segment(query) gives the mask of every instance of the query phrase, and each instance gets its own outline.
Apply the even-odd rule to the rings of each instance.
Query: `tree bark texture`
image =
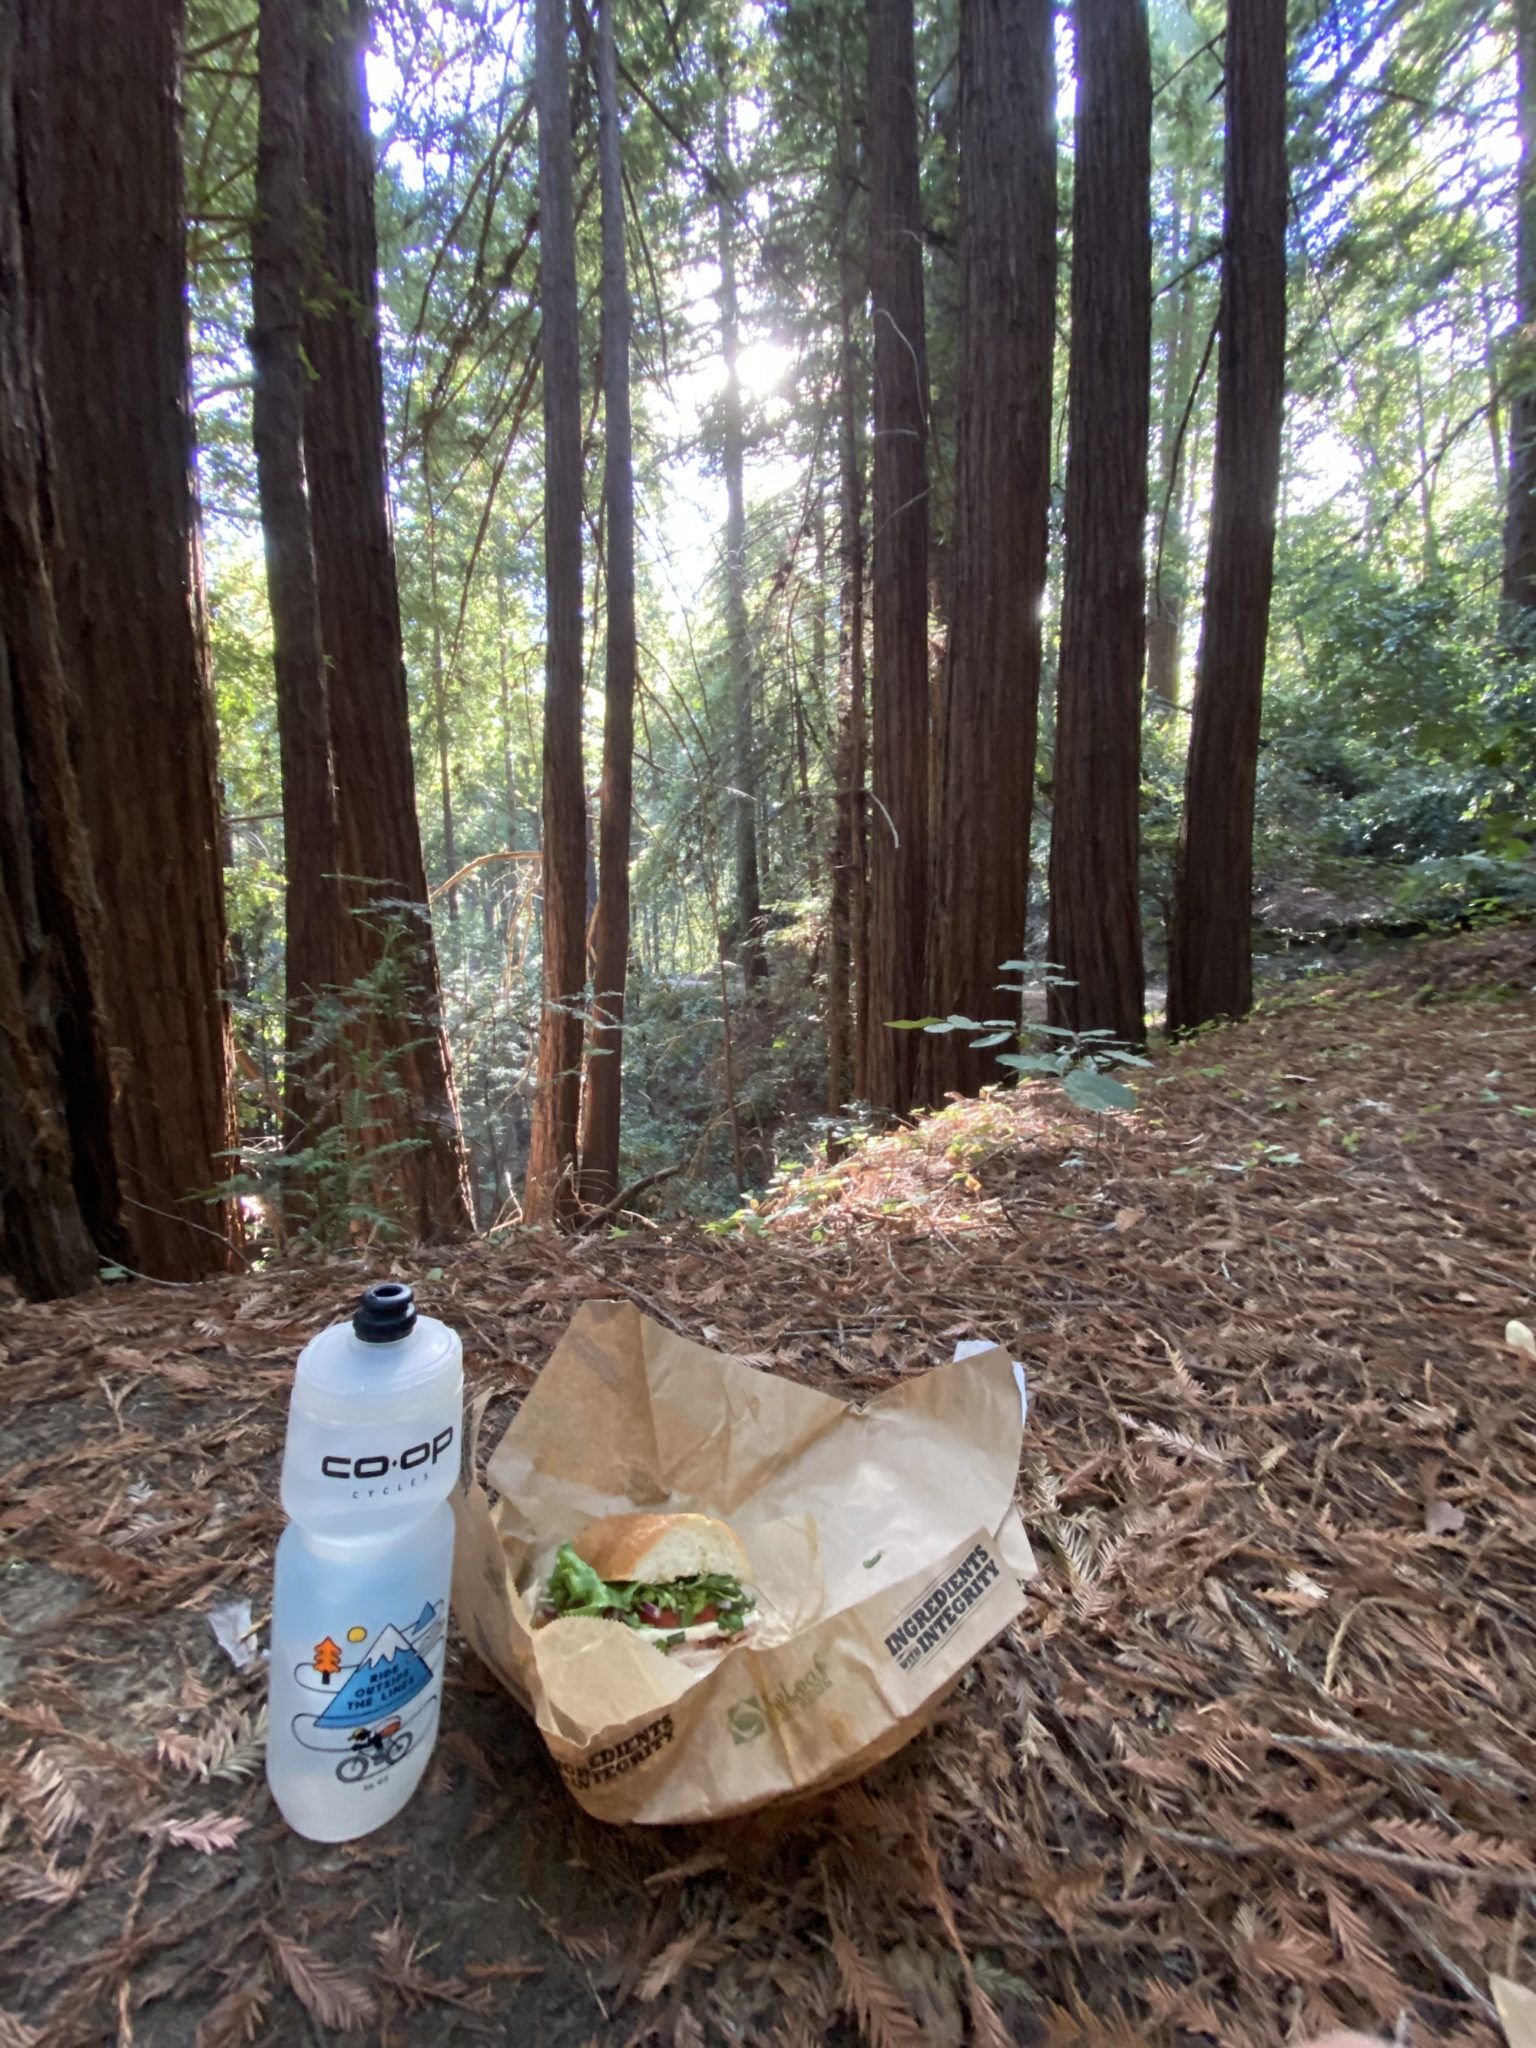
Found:
[[[415,1140],[390,1167],[407,1227],[423,1239],[467,1229],[472,1212],[449,1063],[418,823],[395,564],[388,510],[378,316],[373,156],[364,68],[368,23],[365,0],[313,0],[308,78],[307,183],[319,247],[303,327],[308,367],[304,444],[323,642],[326,654],[342,872],[347,878],[349,980],[379,974],[399,991],[367,1020],[398,1081],[398,1089],[374,1093],[375,1138]]]
[[[1252,843],[1257,759],[1273,559],[1284,400],[1286,165],[1286,25],[1284,0],[1248,0],[1231,11],[1227,30],[1224,237],[1213,492],[1200,645],[1170,941],[1168,1024],[1175,1031],[1246,1012],[1251,1003]]]
[[[432,679],[434,738],[438,765],[444,872],[451,879],[459,868],[455,837],[448,715],[448,683],[443,658],[437,523],[431,464],[431,431],[424,425],[422,435],[422,472],[431,613]],[[450,923],[458,923],[458,889],[451,881],[444,893]]]
[[[635,689],[637,668],[635,593],[635,527],[630,380],[630,302],[626,262],[621,122],[617,81],[615,0],[600,0],[598,25],[599,163],[602,253],[602,353],[604,388],[607,581],[604,731],[599,830],[599,890],[593,942],[593,1026],[583,1108],[582,1191],[584,1201],[601,1207],[619,1193],[624,1008],[630,938],[630,877]]]
[[[1503,598],[1520,620],[1519,640],[1528,647],[1536,638],[1536,627],[1528,616],[1536,612],[1536,0],[1515,0],[1518,124],[1520,141],[1516,213],[1516,335],[1511,355],[1509,393],[1510,433],[1504,540]]]
[[[62,663],[76,700],[71,746],[102,910],[102,986],[113,1079],[111,1120],[130,1263],[154,1277],[189,1281],[232,1265],[233,1205],[203,1197],[230,1174],[233,1125],[215,745],[192,490],[179,71],[181,0],[51,0],[28,6],[25,91],[36,116],[25,129],[26,253],[49,409],[55,593]]]
[[[1140,906],[1141,697],[1146,633],[1145,540],[1149,427],[1151,292],[1151,70],[1146,0],[1076,0],[1075,39],[1077,94],[1063,608],[1058,669],[1050,869],[1050,956],[1072,984],[1051,990],[1050,1020],[1078,1030],[1106,1029],[1133,1045],[1144,1038],[1144,983]]]
[[[93,1282],[101,1260],[122,1251],[116,1168],[111,1147],[111,1080],[100,992],[99,912],[67,738],[66,693],[50,566],[48,457],[34,323],[23,258],[19,119],[27,116],[18,78],[23,19],[16,8],[0,10],[0,558],[6,565],[0,580],[0,1266],[30,1299],[78,1292]]]
[[[865,779],[867,768],[865,644],[864,459],[860,426],[867,398],[855,330],[865,296],[856,269],[848,218],[856,185],[850,150],[844,148],[842,196],[843,226],[839,252],[841,333],[839,432],[840,505],[840,664],[842,680],[836,777],[836,822],[832,864],[831,957],[829,968],[829,1115],[837,1116],[848,1101],[867,1099],[868,908]]]
[[[749,988],[767,974],[763,940],[758,834],[758,777],[755,735],[755,673],[747,599],[747,551],[744,488],[744,427],[742,390],[738,368],[739,322],[736,263],[736,182],[731,158],[727,105],[731,82],[722,68],[715,110],[715,192],[717,252],[721,278],[720,301],[721,354],[725,373],[722,401],[722,464],[727,500],[725,539],[726,622],[733,722],[731,796],[734,812],[734,943]]]
[[[323,1070],[332,1058],[315,1046],[315,999],[340,985],[345,977],[337,803],[328,689],[303,443],[306,372],[301,343],[305,282],[305,177],[306,65],[310,18],[307,0],[260,0],[258,29],[258,145],[252,247],[253,431],[272,623],[284,832],[286,1023],[284,1100],[292,1143],[309,1143],[336,1119],[336,1084]]]
[[[999,965],[1023,949],[1041,652],[1040,617],[1046,569],[1055,280],[1055,79],[1050,0],[962,0],[960,28],[960,340],[952,584],[945,693],[930,990],[932,1008],[981,1018],[998,1013]],[[924,1039],[931,1100],[951,1089],[969,1093],[999,1076],[994,1054],[972,1051],[965,1033]]]
[[[918,1099],[918,1035],[888,1026],[923,1013],[928,924],[929,778],[928,577],[929,573],[928,394],[919,185],[913,0],[867,0],[870,277],[873,328],[872,607],[870,888],[869,1099],[876,1108],[905,1114]]]
[[[566,0],[535,0],[535,59],[539,157],[541,338],[545,448],[546,677],[543,743],[543,996],[537,1064],[537,1086],[525,1196],[525,1221],[541,1225],[563,1222],[574,1212],[585,978],[585,796],[582,749],[582,445]]]

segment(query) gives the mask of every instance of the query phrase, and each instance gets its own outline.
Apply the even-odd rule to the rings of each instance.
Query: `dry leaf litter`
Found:
[[[1533,1324],[1536,942],[1519,932],[1410,947],[1359,974],[1307,981],[1244,1027],[1207,1034],[1157,1063],[1135,1122],[1096,1128],[1043,1087],[963,1105],[794,1180],[734,1236],[632,1224],[628,1235],[553,1244],[514,1233],[393,1263],[463,1334],[492,1444],[580,1299],[623,1295],[686,1333],[856,1399],[947,1356],[958,1337],[996,1335],[1027,1363],[1034,1402],[1020,1491],[1045,1566],[1025,1614],[902,1757],[809,1810],[711,1831],[608,1831],[574,1809],[520,1713],[467,1653],[451,1664],[443,1739],[422,1791],[399,1823],[343,1850],[302,1844],[280,1827],[261,1781],[263,1667],[237,1668],[225,1645],[261,1641],[276,1533],[275,1475],[294,1351],[379,1265],[361,1257],[187,1289],[119,1285],[77,1302],[6,1309],[0,1533],[0,2045],[292,2041],[746,2044],[1275,2044],[1344,2023],[1464,2048],[1496,2048],[1500,2005],[1536,1980],[1536,1363],[1506,1324]]]

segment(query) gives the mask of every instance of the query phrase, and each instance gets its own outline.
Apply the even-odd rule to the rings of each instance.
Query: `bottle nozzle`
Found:
[[[417,1315],[412,1288],[400,1282],[384,1282],[371,1287],[363,1294],[352,1320],[353,1331],[360,1341],[378,1344],[392,1343],[407,1337],[415,1326]]]

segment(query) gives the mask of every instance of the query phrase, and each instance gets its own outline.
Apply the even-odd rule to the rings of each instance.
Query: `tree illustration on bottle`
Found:
[[[323,1683],[329,1687],[332,1677],[341,1670],[341,1648],[328,1636],[315,1647],[313,1655],[313,1668],[321,1674]]]

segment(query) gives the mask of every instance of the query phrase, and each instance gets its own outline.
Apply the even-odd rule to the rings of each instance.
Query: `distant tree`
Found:
[[[775,136],[758,179],[766,214],[758,288],[778,332],[799,334],[805,351],[792,433],[806,475],[798,525],[815,538],[811,575],[793,574],[788,644],[798,796],[790,801],[805,821],[805,895],[815,900],[827,880],[826,947],[810,950],[811,976],[824,965],[828,1116],[866,1097],[867,945],[866,803],[867,755],[867,487],[869,381],[866,312],[869,237],[861,140],[868,75],[865,0],[823,5],[793,0],[769,15],[772,57],[763,74],[763,103]],[[810,660],[803,671],[796,664],[793,624],[810,613]],[[772,763],[776,734],[770,711],[764,751]],[[830,788],[817,789],[816,754]],[[790,538],[792,565],[804,540]]]
[[[1146,630],[1144,536],[1146,526],[1151,302],[1150,186],[1152,97],[1146,0],[1077,0],[1075,12],[1076,132],[1063,604],[1057,690],[1051,853],[1049,954],[1069,983],[1051,990],[1051,1020],[1077,1030],[1108,1029],[1126,1043],[1144,1036],[1144,988],[1140,905],[1141,699]]]
[[[448,880],[444,893],[449,923],[458,922],[457,852],[449,739],[449,680],[445,666],[443,643],[443,616],[439,574],[440,520],[433,471],[433,421],[429,413],[420,428],[422,492],[430,606],[431,650],[431,705],[438,773],[443,860]]]
[[[733,941],[749,986],[767,974],[767,959],[763,948],[758,837],[758,785],[754,709],[756,684],[747,601],[747,552],[745,507],[743,398],[738,363],[740,345],[736,245],[737,180],[731,152],[729,105],[732,89],[728,48],[720,59],[714,118],[713,184],[717,252],[720,275],[720,333],[723,370],[721,457],[726,492],[725,569],[727,643],[730,672],[733,727],[731,779],[735,825]]]
[[[1165,253],[1171,276],[1154,309],[1154,334],[1162,339],[1154,375],[1155,454],[1151,465],[1153,546],[1147,592],[1146,703],[1151,714],[1166,720],[1178,709],[1189,543],[1185,504],[1192,464],[1191,387],[1200,367],[1196,355],[1205,326],[1198,252],[1205,193],[1203,166],[1192,160],[1204,96],[1201,72],[1187,68],[1172,86],[1166,148],[1171,149]]]
[[[836,812],[831,874],[828,1028],[828,1115],[835,1117],[850,1100],[865,1100],[867,1077],[868,930],[866,777],[867,769],[867,702],[865,660],[864,418],[868,386],[856,338],[864,297],[849,228],[856,174],[851,141],[844,138],[840,168],[839,318],[838,405],[841,702],[836,761]]]
[[[867,134],[873,351],[871,792],[870,854],[869,1099],[878,1108],[905,1114],[918,1098],[917,1035],[886,1028],[923,1011],[928,926],[930,722],[928,652],[929,509],[928,504],[928,382],[924,308],[913,0],[867,0],[868,58]]]
[[[342,867],[327,671],[304,459],[304,417],[307,374],[301,341],[306,280],[305,143],[309,0],[260,0],[258,38],[258,136],[255,216],[252,226],[252,422],[272,624],[283,811],[286,1020],[284,1102],[293,1141],[310,1142],[335,1118],[336,1076],[316,1072],[316,1001],[341,984],[347,974],[339,878]]]
[[[1504,536],[1503,594],[1506,605],[1523,618],[1521,637],[1528,645],[1536,630],[1536,496],[1536,0],[1515,0],[1517,107],[1520,147],[1515,215],[1515,266],[1516,334],[1512,358],[1509,403],[1510,434]]]
[[[602,259],[602,354],[605,428],[606,638],[604,736],[599,835],[599,887],[593,939],[593,1024],[583,1106],[581,1194],[587,1202],[602,1205],[619,1193],[623,1031],[630,934],[630,875],[634,718],[637,657],[635,598],[635,519],[630,381],[630,303],[625,244],[622,128],[618,94],[615,17],[618,0],[599,0],[597,32]]]
[[[524,1208],[529,1223],[552,1225],[570,1217],[575,1205],[585,980],[586,858],[582,725],[582,428],[566,0],[537,0],[535,15],[535,86],[538,118],[541,341],[545,433],[544,518],[546,645],[543,750],[543,995],[537,1059],[537,1081]]]
[[[74,707],[69,738],[102,909],[100,994],[113,1074],[110,1120],[130,1263],[157,1278],[189,1280],[230,1267],[233,1207],[205,1197],[228,1173],[233,1134],[219,807],[192,479],[186,312],[186,242],[179,89],[181,0],[30,0],[22,12],[24,252],[50,425],[48,490],[59,657]]]
[[[1040,619],[1046,576],[1056,236],[1055,81],[1051,0],[962,0],[960,20],[960,314],[955,495],[940,772],[940,817],[934,852],[936,882],[929,982],[932,1007],[978,1017],[997,1013],[998,964],[1023,950],[1041,655]],[[964,1033],[924,1039],[932,1100],[949,1090],[972,1092],[997,1075],[991,1054],[972,1051]]]
[[[111,1078],[102,1010],[98,907],[66,728],[67,687],[54,602],[47,486],[48,450],[35,325],[24,265],[18,120],[29,104],[18,88],[22,11],[0,9],[0,562],[0,883],[0,1266],[31,1299],[73,1293],[92,1284],[102,1260],[121,1251],[116,1164],[112,1152]],[[37,28],[33,0],[27,0],[27,31]]]
[[[1213,493],[1200,646],[1170,936],[1168,1024],[1175,1031],[1246,1012],[1253,996],[1251,951],[1254,799],[1275,538],[1285,380],[1285,239],[1287,204],[1285,0],[1247,0],[1230,8],[1226,37],[1226,127],[1223,252]]]
[[[307,80],[307,185],[320,242],[306,306],[302,344],[307,364],[304,451],[328,692],[342,871],[349,879],[348,951],[353,978],[374,974],[392,956],[404,999],[371,1021],[399,1081],[400,1101],[372,1104],[379,1140],[400,1144],[390,1175],[403,1194],[408,1226],[425,1239],[468,1228],[472,1213],[448,1055],[419,831],[394,553],[387,500],[374,203],[374,166],[364,63],[368,32],[367,0],[314,0]]]

